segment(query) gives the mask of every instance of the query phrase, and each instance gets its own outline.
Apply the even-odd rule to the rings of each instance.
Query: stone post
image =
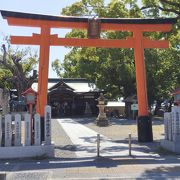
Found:
[[[180,107],[178,106],[174,106],[172,109],[172,115],[173,129],[173,134],[172,132],[173,137],[173,141],[178,141],[179,143],[180,139]]]
[[[25,114],[25,146],[30,146],[31,144],[31,115],[29,114]]]
[[[6,90],[4,90],[0,88],[0,104],[2,107],[2,112],[4,115],[8,113],[9,113],[9,92]]]
[[[47,105],[46,107],[45,105],[45,143],[46,145],[50,145],[51,143],[51,107]]]
[[[40,114],[35,114],[34,119],[34,145],[39,146],[41,143],[41,134],[40,119]]]
[[[21,144],[21,115],[20,114],[16,114],[15,117],[15,138],[14,145],[16,146],[20,146]]]
[[[5,115],[5,145],[6,147],[11,146],[12,146],[12,116],[10,114],[6,114],[8,115]]]
[[[0,148],[2,144],[2,116],[0,114]]]
[[[167,113],[164,113],[164,129],[165,139],[168,140],[168,134],[167,136],[168,132],[168,128],[167,123],[168,118],[167,117]]]
[[[165,138],[166,140],[170,140],[172,136],[171,137],[172,132],[171,128],[172,130],[171,126],[172,128],[172,122],[171,113],[169,112],[165,112],[164,115],[164,130]]]

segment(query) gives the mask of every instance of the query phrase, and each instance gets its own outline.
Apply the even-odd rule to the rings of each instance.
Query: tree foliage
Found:
[[[165,16],[176,16],[178,19],[180,16],[180,1],[178,0],[143,0],[142,3],[143,3],[143,7],[140,9],[145,11],[146,15],[154,17]]]
[[[36,66],[38,61],[36,52],[32,54],[32,52],[30,48],[19,50],[18,49],[14,50],[11,46],[8,39],[6,38],[7,43],[2,45],[1,51],[2,53],[0,56],[0,66],[1,64],[0,71],[0,79],[1,81],[0,86],[3,88],[13,88],[17,89],[18,95],[18,97],[20,97],[22,92],[24,92],[27,88],[31,87],[32,84],[37,77],[37,73],[33,73],[31,76],[32,71]]]
[[[98,86],[106,91],[108,96],[113,99],[122,96],[126,97],[135,93],[136,91],[134,57],[134,53],[133,49],[113,49],[91,48],[74,47],[65,57],[64,61],[62,64],[55,62],[54,65],[54,69],[56,66],[56,72],[59,68],[61,76],[66,77],[83,77],[95,82]],[[143,35],[148,36],[152,39],[161,39],[165,37],[169,39],[171,44],[169,49],[164,50],[158,49],[145,49],[145,57],[147,73],[147,79],[149,103],[151,104],[154,100],[160,97],[168,98],[173,89],[180,83],[180,73],[179,69],[180,61],[179,43],[180,33],[179,35],[178,22],[170,33],[146,33]],[[163,14],[161,8],[154,9],[152,5],[156,4],[157,5],[162,6],[162,2],[157,0],[146,1],[144,0],[143,8],[138,7],[136,0],[125,0],[127,1],[112,0],[105,7],[104,1],[92,0],[82,0],[76,3],[75,3],[70,6],[63,9],[62,12],[65,15],[75,15],[81,16],[94,14],[99,17],[118,18],[136,18],[151,17],[155,18]],[[103,31],[101,34],[101,38],[114,39],[124,39],[133,34],[127,32]],[[87,38],[87,32],[83,30],[78,30],[76,29],[67,34],[66,37],[70,37]],[[170,12],[166,11],[166,16],[173,16],[177,17],[178,14],[170,14]],[[165,1],[163,1],[163,7],[166,8]],[[174,8],[178,11],[177,7]],[[89,8],[90,6],[94,7]]]

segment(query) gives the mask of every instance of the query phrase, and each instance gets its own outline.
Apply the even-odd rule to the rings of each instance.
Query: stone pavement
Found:
[[[180,156],[176,155],[160,155],[156,153],[150,153],[140,146],[136,147],[136,150],[133,146],[132,157],[128,156],[128,148],[126,143],[116,143],[104,136],[101,136],[101,157],[96,157],[96,138],[97,133],[71,119],[61,119],[57,120],[53,119],[52,122],[53,140],[55,140],[57,153],[55,158],[49,159],[41,159],[42,157],[31,159],[4,160],[0,162],[0,179],[15,180],[28,180],[61,179],[75,180],[88,179],[163,179],[180,179]]]
[[[58,121],[75,146],[76,146],[76,150],[75,152],[78,158],[79,157],[96,157],[97,155],[97,132],[77,122],[72,119],[58,119]],[[129,154],[129,145],[124,143],[116,143],[114,142],[110,139],[102,135],[100,135],[100,155],[103,157],[116,157],[123,156],[121,157],[128,156]],[[142,151],[138,151],[133,149],[131,153],[134,156],[139,157],[137,156],[157,157],[160,155],[152,153],[147,153]]]

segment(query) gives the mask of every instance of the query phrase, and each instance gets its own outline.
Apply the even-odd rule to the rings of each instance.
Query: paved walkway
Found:
[[[97,132],[96,132],[85,126],[77,122],[72,119],[58,119],[59,124],[60,124],[72,142],[76,147],[76,151],[75,152],[78,158],[79,157],[93,157],[97,156]],[[129,154],[129,145],[124,143],[116,143],[114,142],[110,139],[102,135],[100,135],[100,156],[107,157],[127,157]],[[147,152],[139,151],[142,149],[135,150],[133,148],[131,152],[132,156],[141,157],[160,157],[158,156],[160,155]]]

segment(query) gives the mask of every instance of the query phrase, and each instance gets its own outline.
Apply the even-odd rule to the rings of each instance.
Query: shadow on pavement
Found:
[[[0,171],[13,171],[13,166],[17,165],[18,163],[18,170],[15,171],[27,171],[45,169],[74,168],[84,168],[88,167],[103,168],[110,168],[119,166],[124,165],[143,165],[148,164],[153,165],[158,164],[163,166],[163,164],[167,164],[169,165],[173,164],[179,165],[180,161],[179,159],[180,157],[176,158],[172,157],[156,157],[138,156],[138,158],[133,156],[113,157],[115,156],[111,157],[107,157],[96,157],[76,158],[68,158],[64,159],[60,158],[56,158],[43,160],[21,160],[7,161],[0,163]],[[155,168],[151,171],[154,171],[159,170]],[[148,170],[147,173],[149,173]]]
[[[180,166],[176,167],[178,166],[170,167],[166,167],[162,165],[162,166],[155,168],[154,168],[150,170],[147,170],[141,175],[141,179],[142,177],[143,179],[149,177],[151,177],[151,179],[156,179],[157,177],[157,173],[158,175],[158,179],[166,179],[168,176],[168,179],[179,179],[180,175],[179,173],[180,171]]]

